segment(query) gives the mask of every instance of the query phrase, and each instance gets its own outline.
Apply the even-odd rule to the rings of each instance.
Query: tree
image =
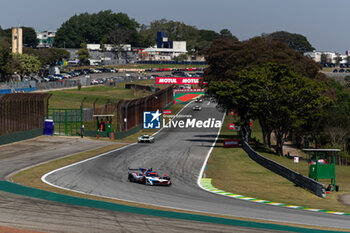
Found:
[[[264,37],[268,39],[275,39],[280,40],[286,43],[289,47],[298,51],[303,54],[303,53],[313,51],[316,49],[310,44],[305,36],[299,34],[286,32],[284,31],[278,31],[270,34],[263,34],[263,38]]]
[[[105,11],[101,11],[95,14],[83,13],[79,15],[75,15],[61,25],[61,27],[57,30],[54,43],[56,47],[63,47],[64,45],[69,48],[78,48],[81,43],[93,43],[98,44],[106,35],[112,31],[117,29],[121,29],[135,33],[137,33],[137,29],[139,25],[134,19],[130,19],[126,14],[122,13],[113,13],[110,9]],[[136,43],[136,39],[130,37],[129,40],[133,45]]]
[[[28,48],[24,48],[23,51],[24,54],[30,54],[35,56],[38,57],[38,58],[43,66],[48,65],[54,65],[63,60],[64,59],[69,59],[70,55],[68,51],[64,49],[57,48],[51,47],[53,48],[46,48],[36,49]]]
[[[271,62],[279,64],[286,64],[295,72],[313,79],[317,77],[321,66],[309,58],[290,48],[284,42],[273,40],[269,40],[259,37],[254,37],[254,38],[241,42],[234,39],[219,39],[213,42],[210,48],[206,52],[206,60],[209,66],[205,71],[205,78],[208,80],[221,80],[234,79],[240,71],[246,68],[248,69],[260,66],[266,66],[267,63]]]
[[[327,63],[331,63],[331,61],[330,56],[326,53],[322,53],[321,56],[321,62],[322,64]]]
[[[35,56],[28,54],[14,54],[13,57],[14,62],[13,60],[14,71],[20,74],[20,75],[22,79],[25,75],[27,76],[33,73],[37,73],[42,67],[42,66],[38,58]]]
[[[36,32],[35,31],[32,27],[23,27],[23,46],[25,47],[29,47],[36,48],[38,44],[39,41],[38,41]]]
[[[347,75],[344,79],[346,88],[350,88],[350,76]]]
[[[0,80],[5,81],[8,74],[10,74],[11,70],[11,65],[10,67],[12,57],[10,49],[10,47],[7,41],[1,38],[0,39]]]
[[[187,50],[190,51],[194,49],[200,53],[209,48],[211,44],[214,40],[222,37],[222,35],[212,30],[200,30],[193,26],[187,25],[185,23],[176,21],[169,21],[165,19],[157,20],[151,22],[149,26],[142,25],[139,32],[139,38],[142,38],[149,43],[148,46],[155,44],[157,32],[161,31],[166,32],[167,37],[171,40],[179,41],[187,41]],[[236,37],[232,36],[232,35],[227,29],[223,31],[225,37],[231,34],[230,38],[238,40]]]
[[[329,85],[333,91],[334,95],[334,104],[330,106],[326,110],[322,117],[319,121],[319,126],[325,135],[326,135],[327,141],[332,147],[336,147],[341,146],[341,150],[347,150],[347,141],[349,140],[350,130],[350,105],[349,107],[350,99],[350,91],[338,82],[332,80]]]
[[[185,54],[181,54],[175,57],[174,58],[175,61],[183,61],[187,60],[187,55]]]
[[[1,27],[0,25],[0,38],[6,37],[6,33],[5,32]]]
[[[220,32],[220,37],[230,39],[234,38],[234,37],[231,32],[227,29],[222,29]]]
[[[38,41],[36,32],[35,31],[32,27],[22,27],[23,37],[23,46],[26,47],[30,47],[35,48],[38,44],[39,41]],[[5,36],[9,43],[11,43],[12,31],[12,29],[10,28],[5,30],[4,29]]]
[[[249,119],[258,119],[262,126],[264,137],[264,143],[267,144],[266,139],[273,130],[277,140],[276,151],[279,156],[283,155],[283,143],[288,133],[295,127],[301,124],[304,124],[325,105],[330,101],[323,94],[327,87],[322,83],[305,77],[294,72],[286,65],[270,63],[267,66],[241,70],[235,80],[217,81],[212,81],[209,86],[208,92],[215,96],[220,106],[227,110],[235,109],[241,117],[241,127],[246,140],[248,140],[250,132],[249,123]]]
[[[341,54],[336,54],[336,57],[334,59],[335,61],[335,65],[338,66],[339,66],[341,61],[343,60],[341,56]]]
[[[84,65],[88,65],[89,64],[89,60],[90,56],[88,51],[87,49],[87,45],[84,43],[83,43],[80,45],[81,47],[78,51],[77,53],[80,64]]]
[[[130,41],[135,39],[133,37],[137,36],[132,31],[124,29],[117,29],[110,31],[107,36],[107,40],[112,44],[113,48],[113,50],[117,52],[117,56],[118,58],[120,57],[120,53],[123,49],[125,44],[129,43]]]

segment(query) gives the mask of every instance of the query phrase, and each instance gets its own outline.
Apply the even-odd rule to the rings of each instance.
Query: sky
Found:
[[[0,25],[3,29],[20,25],[34,28],[36,30],[56,30],[73,15],[86,12],[93,13],[109,9],[116,13],[121,12],[126,14],[141,24],[148,24],[155,20],[163,19],[179,21],[197,28],[218,31],[227,27],[239,40],[246,40],[255,36],[259,36],[263,33],[271,33],[277,31],[285,31],[304,35],[317,51],[339,52],[344,54],[346,50],[350,50],[350,33],[348,17],[350,6],[350,0],[228,0],[0,0]]]

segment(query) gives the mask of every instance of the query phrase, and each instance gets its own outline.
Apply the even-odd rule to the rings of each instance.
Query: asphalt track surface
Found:
[[[177,219],[163,218],[138,214],[134,214],[116,211],[112,211],[73,205],[68,205],[63,203],[28,197],[7,192],[0,191],[0,232],[25,232],[29,230],[44,232],[74,232],[78,233],[87,232],[195,232],[230,232],[257,233],[262,231],[267,232],[279,232],[281,231],[218,224]],[[93,149],[110,144],[109,142],[67,137],[57,137],[41,136],[41,137],[12,144],[0,146],[0,180],[5,180],[10,178],[12,174],[22,169],[54,159],[80,152]]]
[[[152,144],[138,144],[56,171],[46,177],[47,182],[59,187],[89,194],[154,205],[229,216],[244,217],[263,220],[277,221],[277,222],[350,229],[350,216],[343,216],[286,208],[239,200],[206,192],[198,187],[197,179],[208,152],[217,135],[218,129],[171,129],[163,129],[155,137],[156,141]],[[173,185],[169,187],[160,187],[148,186],[129,182],[127,178],[127,167],[135,168],[139,167],[152,168],[161,174],[165,173],[171,177]],[[181,112],[182,115],[191,115],[196,118],[205,120],[209,118],[222,119],[222,113],[218,112],[215,103],[206,102],[201,104],[203,109],[197,112],[192,111],[193,103]]]

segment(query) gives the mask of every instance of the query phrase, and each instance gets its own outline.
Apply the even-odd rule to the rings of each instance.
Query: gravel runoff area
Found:
[[[56,202],[27,197],[4,192],[0,192],[0,232],[6,232],[10,233],[19,232],[75,232],[79,233],[84,232],[136,232],[140,231],[153,232],[196,232],[261,232],[262,229],[257,229],[235,226],[230,226],[211,223],[199,222],[175,219],[162,218],[150,216],[113,211],[101,210],[93,208],[69,205]],[[0,146],[0,180],[9,179],[11,174],[22,169],[47,161],[80,152],[93,149],[110,144],[110,142],[68,137],[59,137],[41,136],[37,138],[7,145]],[[280,232],[272,230],[264,230],[264,232]]]

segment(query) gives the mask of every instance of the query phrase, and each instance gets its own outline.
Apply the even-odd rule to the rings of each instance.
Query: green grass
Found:
[[[140,90],[134,91],[130,89],[125,89],[125,83],[119,84],[115,87],[95,86],[83,88],[79,91],[78,89],[69,89],[57,91],[49,91],[53,94],[49,101],[49,108],[79,108],[83,99],[86,97],[84,103],[84,107],[88,107],[92,108],[94,102],[97,98],[96,106],[103,106],[109,99],[111,103],[112,102],[124,99],[124,100],[140,98],[151,94],[151,92]],[[149,83],[149,80],[141,80],[132,83],[144,85]]]
[[[244,152],[242,148],[226,148],[222,147],[222,139],[233,137],[237,134],[228,129],[228,124],[233,122],[232,116],[227,116],[224,123],[219,140],[214,149],[208,162],[208,169],[205,176],[212,179],[213,187],[233,193],[271,201],[302,206],[306,207],[347,212],[350,213],[350,207],[344,205],[338,201],[340,195],[350,192],[350,176],[349,167],[345,167],[337,166],[336,171],[336,180],[340,188],[340,192],[332,192],[324,199],[317,196],[299,187],[296,187],[293,183],[261,166],[250,159],[248,155]],[[272,153],[267,153],[265,149],[263,155],[296,171],[296,166],[291,159],[284,157],[279,157]],[[302,174],[307,175],[307,163],[302,161],[299,165],[299,170]],[[259,137],[260,133],[256,130],[260,128],[255,121],[254,128],[253,137]]]

